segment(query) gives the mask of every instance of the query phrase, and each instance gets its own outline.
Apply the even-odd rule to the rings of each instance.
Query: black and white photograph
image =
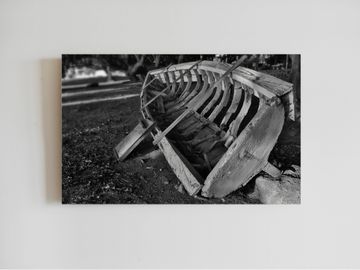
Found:
[[[62,54],[61,98],[62,102],[62,203],[67,204],[301,204],[301,146],[300,142],[301,96],[301,59],[300,54],[152,54],[95,54],[91,55],[73,54]]]
[[[360,1],[356,0],[275,0],[195,0],[106,0],[0,0],[1,147],[0,196],[0,268],[14,269],[360,269],[359,245],[360,241],[360,183],[358,175],[360,146],[359,99]]]

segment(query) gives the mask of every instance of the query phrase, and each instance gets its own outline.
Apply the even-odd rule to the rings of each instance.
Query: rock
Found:
[[[257,199],[261,202],[265,204],[300,204],[300,191],[301,193],[300,184],[300,167],[296,166],[295,171],[289,170],[285,171],[279,180],[275,180],[269,177],[265,176],[260,176],[256,178],[254,192],[248,195],[253,199]]]
[[[165,184],[165,185],[169,184],[169,183],[168,179],[164,176],[160,176],[159,178],[161,182]]]
[[[176,190],[181,193],[185,193],[184,187],[181,183],[177,186],[175,186]]]
[[[293,168],[284,171],[283,174],[284,175],[291,176],[296,178],[300,178],[300,167],[296,165],[292,165],[291,167]]]

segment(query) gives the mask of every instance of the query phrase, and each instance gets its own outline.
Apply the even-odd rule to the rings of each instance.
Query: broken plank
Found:
[[[182,154],[178,151],[176,147],[171,144],[168,139],[164,137],[159,143],[159,146],[164,153],[166,159],[173,170],[175,174],[181,182],[188,193],[192,196],[196,195],[203,186],[199,183],[204,181],[200,175],[192,166]]]
[[[115,155],[119,161],[121,161],[125,160],[132,151],[149,135],[150,131],[154,128],[155,124],[156,123],[149,120],[142,120],[114,149]]]

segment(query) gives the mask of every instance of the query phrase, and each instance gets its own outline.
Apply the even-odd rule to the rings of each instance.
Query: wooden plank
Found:
[[[184,91],[184,84],[185,86],[184,78],[182,70],[177,71],[179,72],[180,82],[178,88],[176,90],[176,94],[179,95]],[[187,72],[187,76],[189,75]]]
[[[125,160],[132,151],[148,136],[150,132],[154,127],[155,123],[149,120],[142,120],[114,149],[115,155],[119,161],[121,161]]]
[[[199,90],[202,84],[202,81],[198,71],[195,68],[193,71],[196,77],[196,80],[192,77],[191,78],[191,83],[194,81],[196,81],[196,84],[195,88],[190,92],[189,90],[190,90],[191,85],[190,83],[189,88],[183,92],[179,98],[179,101],[181,101],[185,99],[190,93],[192,93],[196,94]]]
[[[154,96],[160,95],[160,96],[164,97],[168,96],[166,94],[160,91],[152,90],[147,90],[147,94],[148,93]]]
[[[271,176],[275,178],[279,178],[282,174],[281,170],[280,170],[270,163],[269,162],[264,166],[263,171],[265,172]]]
[[[166,83],[165,78],[163,74],[164,73],[160,73],[153,76],[157,76],[159,80],[163,83]],[[148,74],[150,74],[149,72]]]
[[[170,88],[170,85],[169,85],[165,88],[154,97],[143,105],[142,104],[141,110],[142,110],[148,106],[163,94]],[[142,95],[144,95],[144,92],[142,92]]]
[[[171,72],[168,72],[170,78],[171,86],[170,90],[169,95],[172,96],[174,95],[176,91],[177,85],[175,77],[175,73],[173,71],[169,71]]]
[[[221,101],[216,107],[213,112],[212,112],[208,118],[210,121],[214,121],[215,119],[225,106],[228,104],[230,96],[230,89],[231,85],[229,79],[227,78],[228,79],[224,79],[224,84],[223,89],[224,93]]]
[[[178,108],[179,108],[178,104],[180,103],[181,97],[183,95],[188,92],[189,92],[192,82],[191,80],[191,76],[190,72],[187,72],[185,76],[189,77],[188,78],[187,83],[184,90],[181,93],[179,98],[178,98],[174,101],[168,102],[165,106],[166,109],[172,108],[170,109],[173,111]],[[182,76],[184,77],[184,73]]]
[[[145,89],[152,83],[156,80],[158,79],[155,75],[151,80],[151,81],[145,84],[144,85],[142,88],[143,89]],[[146,78],[145,82],[147,80]]]
[[[191,165],[183,155],[177,150],[175,146],[170,143],[167,138],[163,137],[159,143],[159,147],[163,152],[166,159],[173,170],[175,174],[181,182],[188,193],[192,196],[196,195],[198,193],[202,186],[199,182],[203,183],[203,179],[200,175]]]
[[[153,144],[156,145],[173,129],[176,125],[186,117],[187,117],[190,112],[191,114],[191,110],[188,109],[185,111],[174,121],[161,133],[157,134],[154,139]]]
[[[196,121],[197,122],[193,123],[186,128],[181,134],[184,136],[194,135],[195,133],[195,138],[201,131],[202,130],[210,124],[206,122]]]
[[[211,72],[208,72],[207,75],[208,75],[208,79],[210,83],[209,88],[205,90],[202,94],[201,96],[200,94],[195,98],[197,98],[196,103],[192,103],[194,104],[192,108],[195,111],[199,109],[206,101],[208,99],[209,99],[212,94],[213,90],[214,92],[214,87],[211,86],[215,85],[215,78]]]
[[[203,110],[202,109],[201,115],[205,115],[214,105],[218,100],[222,92],[222,85],[219,85],[219,86],[215,88],[215,92],[216,90],[214,97],[212,99]],[[220,77],[221,76],[214,72],[215,80],[219,80]]]
[[[230,125],[229,128],[231,136],[232,134],[235,138],[237,136],[240,125],[243,120],[248,112],[249,109],[251,105],[252,95],[250,94],[246,91],[244,91],[244,101],[240,110],[240,111],[234,120]]]
[[[198,122],[198,119],[194,117],[194,114],[193,114],[186,119],[178,124],[177,129],[181,130],[185,130],[192,125]]]
[[[284,109],[282,104],[272,106],[264,105],[247,126],[240,134],[228,150],[222,157],[207,177],[202,191],[202,195],[208,197],[223,197],[245,184],[253,177],[257,174],[266,166],[269,155],[274,146],[281,131],[284,121]]]
[[[215,82],[216,81],[215,78],[214,73],[209,71],[204,70],[206,73],[209,81],[209,85],[212,86]]]
[[[292,90],[293,86],[292,84],[281,80],[277,78],[267,74],[261,73],[260,72],[243,67],[239,67],[234,73],[232,78],[237,79],[256,91],[262,92],[266,96],[270,97],[267,92],[270,92],[276,96],[280,96],[284,95]],[[265,88],[268,91],[264,91]]]
[[[239,84],[235,83],[234,89],[234,93],[232,101],[227,113],[226,114],[222,120],[220,126],[222,127],[226,126],[228,122],[231,117],[231,115],[235,113],[238,107],[242,97],[243,91],[240,87]]]
[[[193,83],[192,79],[192,75],[189,73],[188,72],[186,76],[187,80],[187,83],[185,88],[183,92],[183,93],[185,92],[189,92],[190,88],[191,90],[192,81]]]
[[[209,84],[208,80],[208,76],[206,72],[201,70],[198,71],[200,72],[199,77],[200,78],[200,73],[201,75],[200,84],[196,86],[199,86],[200,91],[196,91],[199,90],[196,88],[192,91],[189,94],[184,100],[185,103],[187,103],[192,100],[195,96],[199,96],[204,94],[205,93],[207,89]],[[200,88],[201,86],[201,90]]]
[[[185,130],[181,133],[185,136],[195,132],[196,136],[201,135],[200,133],[205,129],[209,129],[210,132],[211,130],[211,134],[217,134],[220,136],[224,136],[224,132],[220,130],[220,129],[214,122],[210,121],[206,118],[196,112],[195,112],[185,121],[185,120],[178,124],[178,125],[177,129],[181,130]],[[183,122],[186,122],[186,126],[185,123]]]
[[[214,141],[215,138],[217,138],[217,135],[213,133],[209,133],[211,134],[207,134],[204,136],[197,136],[189,142],[192,146],[195,146],[207,141],[212,140],[210,141]]]

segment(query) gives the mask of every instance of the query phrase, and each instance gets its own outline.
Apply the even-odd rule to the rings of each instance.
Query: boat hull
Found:
[[[155,123],[155,127],[151,133],[172,169],[190,195],[201,194],[207,197],[223,197],[244,185],[262,170],[269,171],[277,171],[268,162],[269,155],[274,146],[281,131],[285,117],[285,111],[281,98],[292,93],[292,85],[273,77],[248,69],[240,67],[228,74],[229,64],[201,61],[174,65],[168,68],[153,70],[148,73],[144,82],[141,94],[141,111],[144,118]]]

